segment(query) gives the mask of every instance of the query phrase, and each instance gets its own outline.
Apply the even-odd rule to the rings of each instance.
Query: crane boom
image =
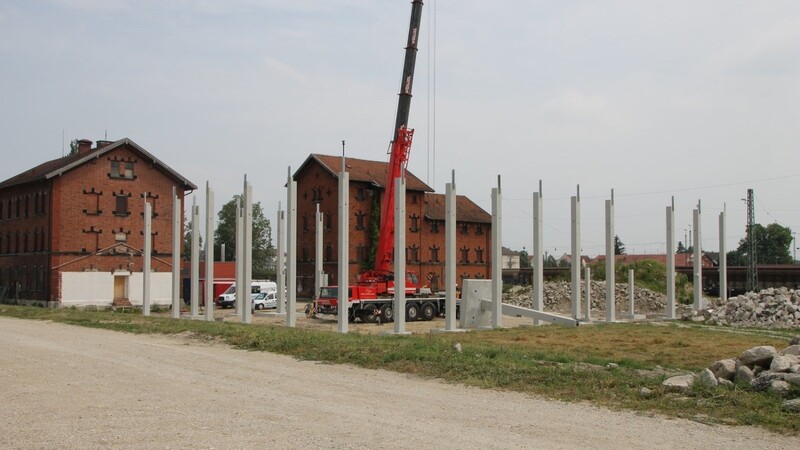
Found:
[[[381,222],[376,255],[375,272],[386,274],[391,273],[392,261],[392,248],[394,240],[394,213],[395,199],[393,186],[394,180],[403,176],[407,166],[413,135],[413,130],[407,128],[411,101],[416,58],[423,3],[423,0],[413,0],[404,64],[395,123],[383,199],[381,207]]]

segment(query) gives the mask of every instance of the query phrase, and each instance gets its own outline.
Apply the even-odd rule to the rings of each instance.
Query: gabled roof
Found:
[[[74,154],[46,162],[6,180],[0,183],[0,189],[36,181],[48,180],[61,175],[92,160],[123,146],[130,146],[151,162],[155,167],[159,168],[169,176],[181,182],[185,191],[197,189],[196,185],[178,173],[128,138],[124,138],[100,148],[95,148],[83,153]]]
[[[365,182],[381,188],[386,188],[385,183],[388,163],[384,162],[360,159],[346,156],[345,165],[351,181]],[[341,170],[341,156],[326,155],[318,154],[311,154],[298,169],[294,175],[295,179],[307,168],[312,161],[316,161],[334,177],[338,177],[338,174]],[[408,170],[406,176],[407,190],[429,192],[433,192],[433,189],[423,182]]]
[[[465,196],[457,195],[456,206],[456,221],[461,222],[491,223],[491,215],[484,210]],[[445,220],[446,213],[445,206],[446,196],[443,194],[425,193],[425,217],[432,220]]]

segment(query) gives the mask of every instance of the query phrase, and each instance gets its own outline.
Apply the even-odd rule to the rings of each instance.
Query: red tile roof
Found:
[[[462,222],[491,223],[491,215],[465,196],[457,195],[456,208],[457,221]],[[430,219],[435,220],[445,220],[445,202],[446,198],[445,194],[425,193],[425,216]]]
[[[87,152],[70,155],[43,163],[33,168],[23,172],[0,183],[0,189],[23,184],[30,182],[49,179],[62,174],[89,161],[97,158],[121,146],[128,145],[137,151],[169,175],[182,182],[185,190],[197,188],[194,184],[128,138],[124,138],[103,147],[92,149]]]
[[[349,175],[351,181],[366,182],[382,188],[384,188],[388,163],[384,162],[347,157],[346,160],[346,169]],[[341,170],[341,156],[326,155],[318,154],[311,154],[295,173],[295,180],[301,171],[305,170],[311,161],[316,161],[336,178]],[[433,189],[423,182],[408,170],[406,176],[407,189],[413,191],[433,192]]]

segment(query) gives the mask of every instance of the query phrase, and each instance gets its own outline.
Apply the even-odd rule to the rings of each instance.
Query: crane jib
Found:
[[[407,42],[405,49],[405,59],[398,103],[397,115],[394,129],[392,139],[395,139],[399,130],[402,126],[407,126],[409,117],[416,57],[419,31],[421,20],[423,0],[414,0],[412,3],[412,9]]]

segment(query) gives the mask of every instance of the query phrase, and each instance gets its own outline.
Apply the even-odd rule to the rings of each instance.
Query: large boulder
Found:
[[[684,394],[690,392],[691,389],[695,381],[695,375],[693,374],[674,376],[665,380],[662,384],[666,392],[673,392],[680,393]]]
[[[786,356],[782,356],[778,355],[773,358],[768,369],[772,372],[789,372],[789,370],[795,362],[793,355]]]
[[[800,398],[796,399],[794,399],[785,401],[782,406],[784,410],[791,412],[800,413]]]
[[[800,335],[793,337],[790,342],[790,345],[800,345]]]
[[[696,383],[701,386],[712,387],[717,387],[719,383],[716,376],[710,369],[706,368],[699,373],[696,380]]]
[[[793,355],[800,356],[800,344],[793,344],[795,345],[791,345],[783,350],[782,353],[785,355]]]
[[[755,375],[752,370],[748,367],[744,365],[738,365],[736,370],[735,381],[743,383],[750,383],[754,378],[755,380]]]
[[[788,383],[795,386],[800,387],[800,374],[796,373],[789,373],[791,374],[786,374],[783,379]]]
[[[733,380],[736,374],[736,361],[732,359],[726,359],[715,362],[709,369],[714,375],[718,379],[722,379]]]
[[[743,352],[739,357],[739,361],[746,366],[760,366],[766,368],[768,368],[772,360],[777,354],[777,350],[772,346],[757,346]]]
[[[769,391],[773,393],[784,397],[787,396],[791,388],[790,384],[784,380],[779,379],[775,380],[772,380],[768,388]]]

